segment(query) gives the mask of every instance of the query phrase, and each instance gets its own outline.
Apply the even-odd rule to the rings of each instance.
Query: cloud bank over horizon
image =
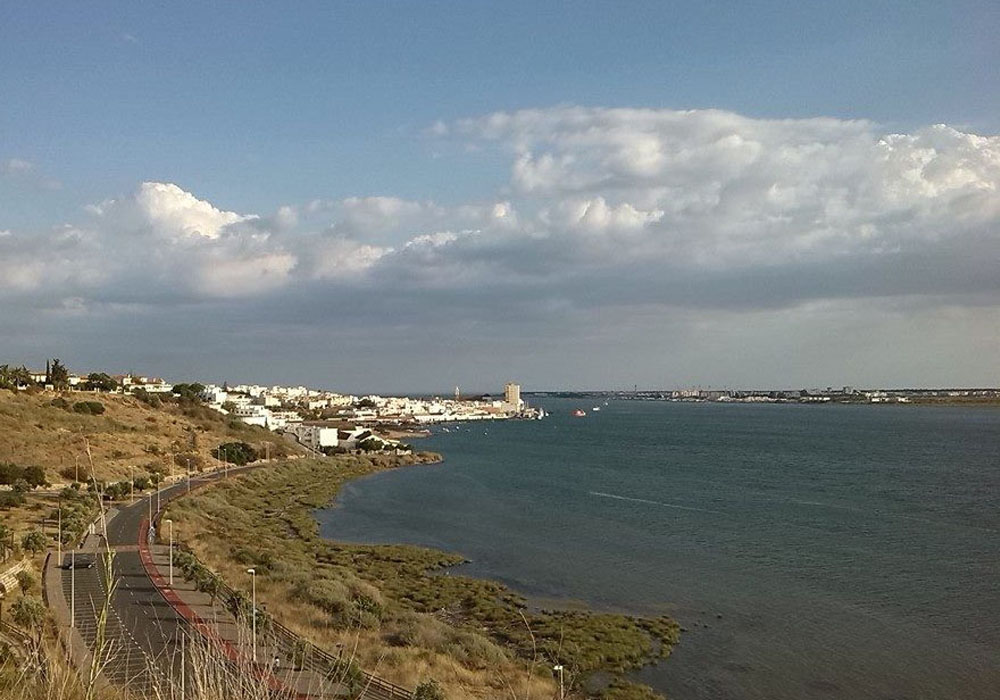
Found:
[[[807,381],[961,383],[996,383],[1000,368],[994,352],[980,352],[1000,341],[1000,136],[981,136],[943,125],[890,134],[873,122],[827,118],[768,120],[717,110],[612,109],[565,106],[485,115],[430,127],[425,138],[476,152],[496,153],[508,163],[507,186],[463,204],[408,200],[386,194],[288,203],[271,212],[235,212],[170,182],[142,182],[131,193],[88,204],[75,221],[40,231],[0,226],[0,301],[29,331],[8,345],[16,352],[56,337],[91,363],[100,359],[99,332],[130,339],[123,355],[107,351],[107,362],[138,361],[154,346],[167,370],[195,369],[197,357],[170,365],[170,342],[181,356],[203,341],[204,352],[225,346],[244,375],[336,385],[352,362],[332,358],[340,349],[352,357],[357,377],[345,385],[413,390],[514,376],[545,387],[643,383],[796,384]],[[9,177],[28,171],[27,161],[13,156],[4,162]],[[183,337],[148,341],[165,320]],[[288,359],[278,372],[268,349]],[[399,365],[395,375],[377,371],[383,362]],[[215,373],[227,365],[213,359],[205,367]]]

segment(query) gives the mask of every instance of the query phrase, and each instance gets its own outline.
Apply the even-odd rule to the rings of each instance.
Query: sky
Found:
[[[299,384],[356,392],[493,391],[515,379],[527,390],[708,387],[997,386],[1000,380],[1000,18],[996,2],[536,2],[6,3],[0,10],[0,309],[0,361],[39,367],[50,356],[78,370],[133,371],[176,379]]]

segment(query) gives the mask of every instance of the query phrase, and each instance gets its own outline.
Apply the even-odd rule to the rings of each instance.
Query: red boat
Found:
[[[581,409],[577,409],[571,414],[575,417],[582,417],[586,416],[586,412]]]

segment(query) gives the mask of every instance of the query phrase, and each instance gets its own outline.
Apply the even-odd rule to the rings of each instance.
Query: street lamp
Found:
[[[130,471],[130,504],[134,504],[134,492],[135,488],[134,479],[134,466],[130,465],[129,469]]]
[[[560,700],[563,700],[564,696],[564,679],[563,675],[564,671],[564,665],[559,664],[552,667],[554,671],[558,671],[559,675],[559,694]]]
[[[257,660],[256,635],[257,612],[256,611],[256,592],[255,577],[256,573],[254,568],[248,568],[247,573],[251,575],[252,585],[252,659],[255,664]]]
[[[75,627],[75,549],[71,551],[71,627]]]
[[[173,520],[169,519],[164,520],[168,526],[169,534],[169,584],[172,588],[173,586]]]

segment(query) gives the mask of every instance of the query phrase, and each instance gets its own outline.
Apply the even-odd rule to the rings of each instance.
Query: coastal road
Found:
[[[106,647],[104,677],[112,682],[138,690],[168,687],[171,679],[176,678],[180,670],[177,642],[189,629],[188,624],[166,601],[146,573],[138,551],[139,530],[152,509],[155,514],[157,497],[155,492],[131,505],[121,505],[107,524],[107,541],[114,553],[112,582],[114,586],[105,627]],[[67,605],[71,605],[75,589],[74,622],[88,648],[93,650],[99,633],[98,617],[107,597],[107,575],[104,556],[98,556],[98,564],[90,569],[60,570],[62,592]],[[189,487],[187,479],[160,490],[159,504],[164,507],[172,497],[186,493]],[[190,480],[192,487],[227,476],[219,471]],[[266,465],[252,465],[248,467],[228,469],[228,475],[244,472]],[[70,553],[64,553],[64,562],[70,562]],[[104,552],[104,546],[99,545],[98,552]]]

